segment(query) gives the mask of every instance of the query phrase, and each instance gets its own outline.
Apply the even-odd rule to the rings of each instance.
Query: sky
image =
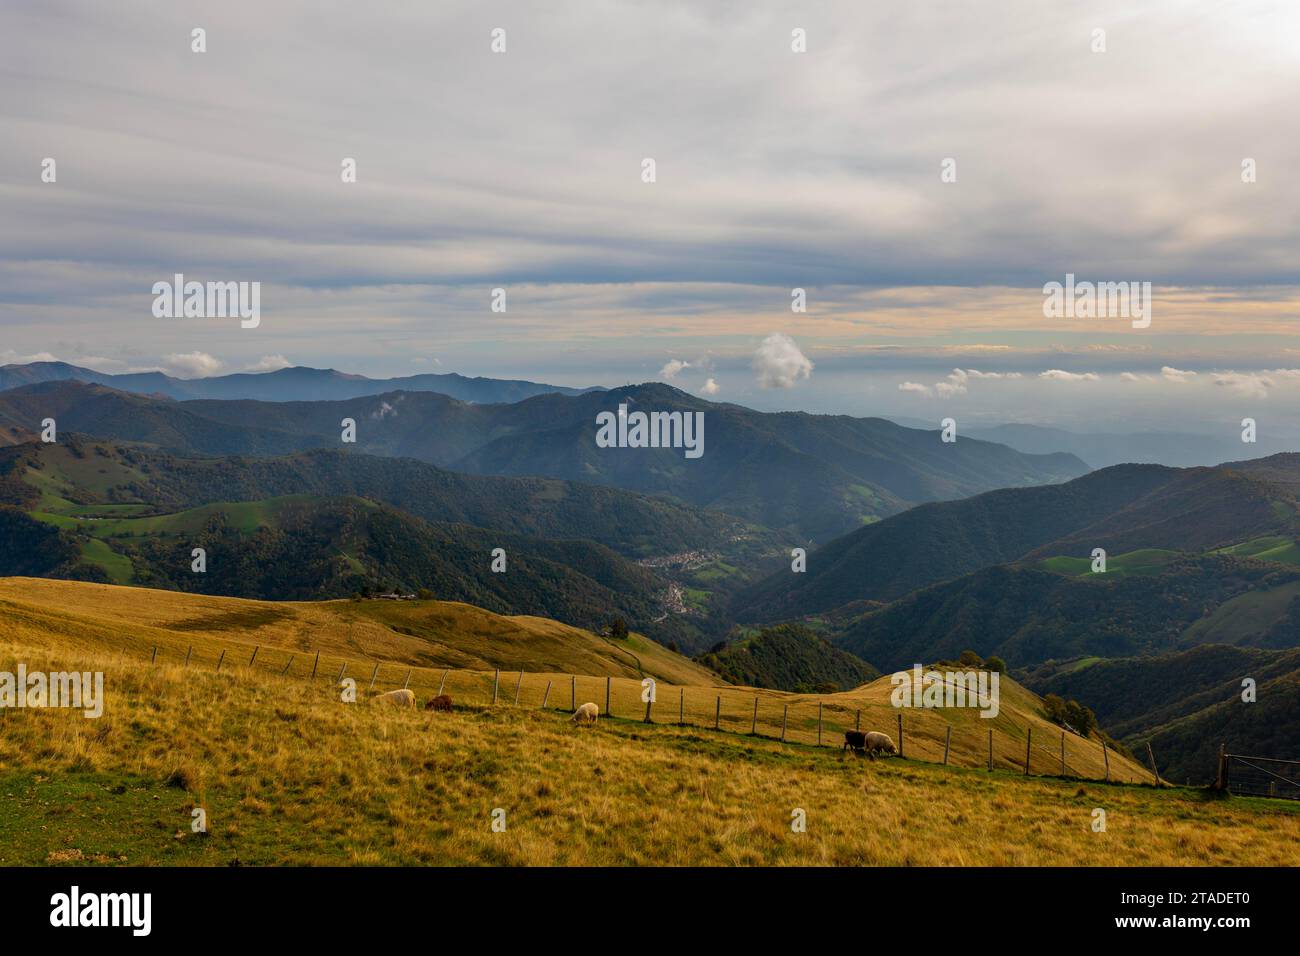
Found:
[[[0,363],[56,358],[108,372],[157,368],[185,377],[304,364],[381,376],[454,371],[584,386],[662,380],[704,397],[762,408],[1118,428],[1228,429],[1247,414],[1288,427],[1300,405],[1300,5],[1282,0],[1132,2],[1003,0],[997,3],[549,2],[121,2],[8,0],[0,9]],[[156,318],[151,287],[179,272],[191,280],[261,282],[261,324],[248,330],[230,318]],[[1046,317],[1043,287],[1070,274],[1082,281],[1151,283],[1151,325],[1139,329],[1123,316]],[[804,289],[806,312],[792,312],[792,289]],[[492,311],[493,289],[505,289],[505,312]],[[344,159],[356,160],[356,182],[340,176]],[[194,28],[205,30],[206,52],[192,50]],[[41,179],[46,158],[55,159],[55,182]]]

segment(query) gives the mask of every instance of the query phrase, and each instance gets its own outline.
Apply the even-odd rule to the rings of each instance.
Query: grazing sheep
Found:
[[[887,734],[873,731],[865,734],[865,741],[867,752],[873,759],[877,751],[893,754],[897,752],[895,744]]]
[[[426,703],[425,709],[431,711],[445,711],[449,712],[453,710],[452,701],[451,697],[446,694],[442,694],[432,698]]]
[[[570,721],[581,724],[596,724],[599,711],[598,706],[592,702],[588,702],[579,706],[575,711]]]
[[[415,708],[416,701],[414,692],[408,689],[400,689],[381,694],[372,698],[372,702],[384,702],[400,708]]]
[[[866,734],[859,731],[844,731],[845,742],[842,749],[850,749],[860,755],[866,752]]]

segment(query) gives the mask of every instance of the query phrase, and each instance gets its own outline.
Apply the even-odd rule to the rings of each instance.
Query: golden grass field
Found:
[[[689,719],[710,724],[719,693],[724,695],[725,731],[673,725],[677,690],[661,684],[652,726],[645,726],[636,679],[613,680],[615,719],[577,728],[567,720],[566,658],[550,674],[527,674],[515,707],[513,682],[503,675],[499,705],[489,707],[492,674],[453,671],[457,713],[425,714],[342,702],[333,679],[346,650],[359,652],[349,670],[364,693],[377,648],[352,643],[320,616],[305,635],[286,622],[234,626],[235,615],[265,604],[106,586],[12,579],[0,581],[0,670],[103,670],[106,714],[95,721],[58,709],[0,710],[0,865],[70,862],[116,864],[579,864],[1066,865],[1127,864],[1300,865],[1300,809],[1287,802],[1214,797],[1188,789],[1023,775],[1024,735],[1012,737],[1017,724],[1035,726],[1034,774],[1057,772],[1059,731],[1032,715],[1033,694],[1004,683],[994,772],[985,771],[988,722],[966,712],[908,711],[907,755],[941,760],[944,728],[954,725],[952,767],[910,759],[865,760],[814,745],[816,698],[699,684],[688,687]],[[864,729],[893,724],[887,684],[877,683],[820,701],[836,705],[837,728],[861,709]],[[756,695],[764,718],[790,705],[802,715],[795,744],[748,734]],[[305,637],[312,646],[337,647],[329,674],[279,670]],[[400,685],[417,651],[397,634],[375,689]],[[1100,747],[1075,738],[1067,765],[1072,774],[1100,768]],[[333,602],[283,606],[318,615],[375,606]],[[442,671],[418,667],[411,683],[423,700]],[[1112,753],[1111,773],[1149,780],[1140,767]],[[587,675],[578,698],[603,701],[604,679]],[[191,833],[191,810],[197,804],[208,813],[208,835]],[[471,653],[494,665],[497,640],[483,637]],[[422,615],[415,605],[387,605],[376,614]],[[503,653],[520,654],[528,638],[502,639]],[[1106,811],[1106,833],[1091,830],[1096,807]],[[794,810],[806,812],[807,832],[790,829]],[[539,708],[545,680],[553,682],[550,708]],[[492,831],[492,812],[505,811],[506,830]],[[228,649],[223,670],[214,672],[219,646]],[[269,628],[279,626],[285,643],[272,644]],[[242,651],[261,644],[254,667]],[[180,663],[189,644],[196,646],[188,668]]]

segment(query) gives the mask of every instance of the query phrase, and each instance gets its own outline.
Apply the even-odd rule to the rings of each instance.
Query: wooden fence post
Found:
[[[288,671],[294,660],[294,655],[291,655],[283,670],[281,672],[280,676],[284,676]]]
[[[993,731],[990,727],[988,734],[988,769],[991,773],[993,769]]]
[[[1103,751],[1103,756],[1105,764],[1105,781],[1110,782],[1108,752],[1108,748],[1105,740],[1102,741]]]
[[[1061,735],[1061,749],[1060,770],[1060,774],[1063,778],[1066,774],[1066,740],[1065,731],[1063,729]]]
[[[720,729],[720,707],[721,699],[719,694],[717,697],[715,711],[715,731]]]
[[[571,710],[576,710],[576,675],[571,675]]]
[[[943,764],[946,766],[948,765],[951,739],[951,725],[948,725],[946,734]]]
[[[751,736],[756,734],[757,715],[758,711],[759,699],[757,695],[755,696],[753,714],[751,725]]]
[[[684,715],[684,686],[679,688],[679,726],[685,726]]]
[[[786,740],[788,719],[788,703],[784,705],[781,740],[784,744]]]
[[[189,659],[192,653],[192,645],[187,650],[187,654],[185,659],[184,666],[188,666]]]
[[[317,670],[317,666],[319,662],[320,653],[321,652],[317,651],[315,657],[311,674],[312,680],[316,676]]]
[[[499,679],[500,672],[497,668],[494,672],[494,680],[492,698],[491,704],[496,705],[498,697]]]
[[[898,755],[901,759],[904,754],[904,744],[903,723],[903,719],[901,711],[897,714],[898,736]]]
[[[216,671],[219,672],[224,659],[225,651],[223,648],[220,655],[216,667]]]
[[[154,645],[152,654],[151,659],[151,664],[154,664],[156,662],[157,650],[157,645]]]
[[[860,732],[861,728],[860,724],[861,718],[861,711],[860,709],[856,711],[855,722],[855,731]]]
[[[437,696],[442,696],[445,685],[446,680],[449,673],[449,668],[444,670],[440,683]]]
[[[1154,776],[1155,775],[1158,785],[1164,785],[1158,771],[1149,739],[1147,744],[1148,755]]]
[[[379,668],[379,663],[376,663],[372,672],[372,676],[368,687],[368,691],[373,689]]]
[[[612,677],[607,676],[607,682],[605,700],[605,713],[607,717],[612,716],[611,707],[611,691]]]
[[[403,685],[403,689],[409,689],[409,680],[413,669],[408,669]]]
[[[518,678],[514,700],[514,704],[518,705],[519,701],[522,679],[524,672],[521,670]]]
[[[250,658],[249,666],[251,667],[254,663],[258,652],[260,650],[260,646],[256,646]]]
[[[1030,768],[1031,752],[1030,750],[1032,738],[1032,726],[1027,727],[1026,758],[1025,776],[1030,774]]]
[[[818,709],[818,720],[817,743],[819,747],[822,745],[823,719],[823,702],[819,700]]]
[[[552,682],[548,680],[544,695],[543,701],[540,709],[545,709],[547,705]]]
[[[335,682],[336,684],[340,682],[345,672],[347,666],[347,662],[345,661],[342,666],[338,675]]]
[[[651,711],[653,700],[647,695],[646,706],[646,711],[644,719],[644,723],[651,723]]]
[[[1221,743],[1218,755],[1218,771],[1215,785],[1215,789],[1220,791],[1225,790],[1227,786],[1228,770],[1228,759],[1226,753],[1226,744]]]

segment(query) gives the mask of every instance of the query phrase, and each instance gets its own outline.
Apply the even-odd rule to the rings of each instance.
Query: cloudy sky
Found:
[[[110,371],[160,367],[185,377],[298,363],[385,376],[450,370],[584,385],[660,379],[707,396],[763,407],[973,419],[1217,427],[1246,413],[1281,420],[1300,408],[1300,5],[1291,0],[911,2],[453,2],[130,2],[6,0],[0,21],[0,363],[52,357]],[[190,279],[261,282],[261,326],[242,330],[237,320],[154,318],[152,284],[180,272]],[[1149,329],[1117,318],[1045,318],[1042,285],[1070,273],[1082,280],[1152,282],[1155,302]],[[807,312],[791,312],[791,289],[806,289]],[[356,159],[357,182],[341,182],[343,158]],[[191,51],[193,28],[206,30],[207,53]],[[492,289],[506,289],[506,312],[491,312]],[[43,159],[56,159],[57,181],[41,182]],[[505,30],[505,53],[491,51],[493,29]],[[805,30],[807,52],[792,51],[793,30]],[[655,160],[656,182],[642,181],[644,159]],[[945,159],[955,160],[956,182],[941,177]]]

